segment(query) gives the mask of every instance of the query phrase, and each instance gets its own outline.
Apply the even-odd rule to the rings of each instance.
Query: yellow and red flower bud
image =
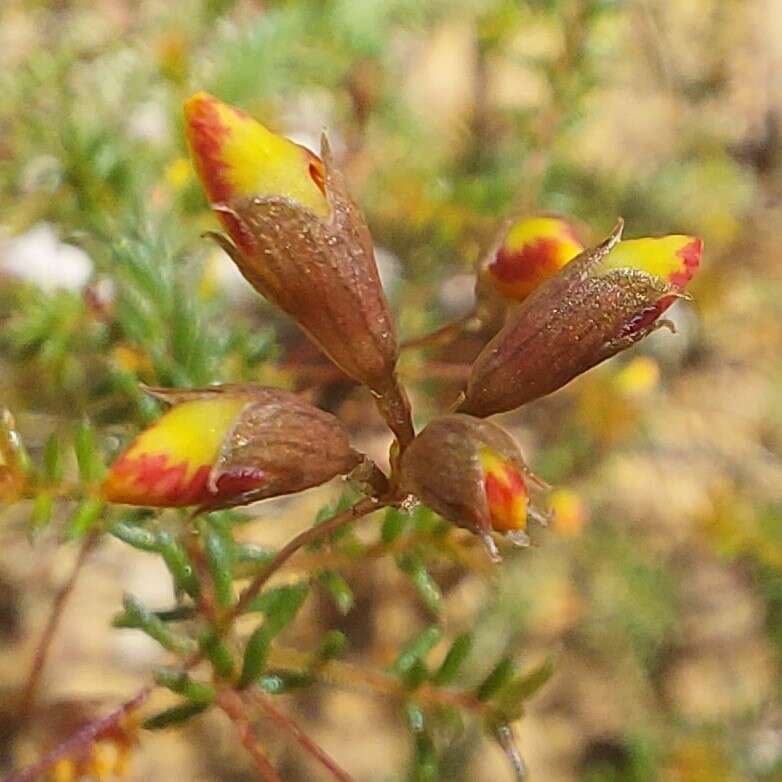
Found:
[[[322,138],[321,159],[283,138],[271,134],[244,113],[199,93],[186,104],[186,116],[191,150],[202,182],[230,237],[214,235],[253,287],[297,321],[323,352],[349,376],[382,395],[395,386],[397,347],[393,320],[379,279],[370,233],[361,213],[348,194],[344,178],[334,166],[327,140]]]
[[[503,533],[516,544],[528,544],[526,529],[530,516],[544,522],[545,518],[529,505],[530,483],[542,485],[526,465],[517,444],[509,434],[493,423],[466,415],[452,414],[436,419],[420,432],[401,457],[400,489],[415,496],[445,518],[480,535],[492,555],[497,556],[491,532]]]
[[[609,238],[595,248],[583,252],[542,285],[511,313],[499,333],[485,346],[473,365],[460,411],[481,417],[510,410],[558,389],[580,374],[635,343],[665,323],[659,317],[679,297],[699,265],[703,242],[695,237],[673,236],[657,239],[641,239],[620,243],[622,225],[621,221]]]
[[[703,248],[703,242],[701,238],[685,235],[670,235],[664,237],[624,240],[612,249],[601,265],[606,269],[638,269],[656,277],[664,279],[682,292],[692,279],[699,266]]]
[[[479,460],[483,474],[483,486],[491,519],[492,528],[498,532],[522,531],[526,528],[527,520],[528,490],[522,472],[510,461],[497,451],[487,446],[480,449]]]
[[[483,264],[479,274],[479,292],[490,284],[507,302],[516,303],[523,301],[541,284],[583,251],[584,247],[578,238],[573,227],[564,219],[553,216],[534,216],[514,222],[504,235],[499,246],[493,250]]]
[[[326,216],[330,210],[325,196],[323,162],[307,149],[266,129],[263,125],[238,108],[233,107],[204,92],[199,92],[187,100],[184,107],[187,138],[195,167],[210,203],[226,203],[239,198],[261,196],[281,196],[307,207],[320,216]],[[228,216],[220,214],[225,226],[237,244],[241,244],[241,236]]]
[[[197,506],[212,508],[228,507],[300,491],[325,482],[338,475],[350,472],[359,463],[359,457],[350,447],[346,430],[335,417],[305,402],[290,392],[270,388],[226,385],[198,390],[150,390],[154,395],[173,405],[158,421],[138,435],[114,463],[103,485],[103,495],[108,501],[133,505],[170,507]]]

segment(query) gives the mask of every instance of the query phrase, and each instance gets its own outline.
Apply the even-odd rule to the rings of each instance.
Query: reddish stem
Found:
[[[298,742],[301,747],[329,771],[335,779],[341,782],[356,782],[353,778],[337,764],[335,760],[319,745],[306,734],[296,722],[277,709],[273,703],[271,697],[257,689],[252,692],[252,697],[266,713],[273,722],[286,731]]]
[[[400,454],[412,441],[415,436],[412,420],[410,403],[405,390],[399,383],[398,378],[394,375],[393,382],[382,392],[371,391],[380,413],[397,440]]]
[[[336,531],[347,524],[359,519],[380,508],[385,507],[386,503],[374,497],[369,497],[361,500],[343,512],[320,524],[307,528],[293,538],[278,552],[265,569],[258,574],[248,587],[244,590],[232,611],[228,613],[223,624],[224,628],[230,625],[238,615],[242,613],[263,588],[276,571],[290,559],[298,550],[311,543]]]
[[[20,695],[19,710],[19,716],[23,719],[29,716],[42,679],[43,673],[53,640],[63,615],[65,606],[74,589],[76,582],[86,560],[99,538],[99,532],[93,531],[83,541],[76,560],[69,576],[65,583],[61,586],[56,595],[45,626],[35,651],[29,673]]]
[[[407,340],[400,345],[401,350],[440,346],[448,344],[456,339],[468,326],[476,317],[475,312],[469,312],[468,314],[454,321],[445,324],[434,331],[415,338]]]
[[[190,534],[186,539],[185,546],[194,568],[201,588],[197,601],[198,607],[211,624],[218,626],[218,614],[211,576],[204,553],[202,540],[194,534]]]
[[[242,744],[250,755],[262,779],[266,782],[283,782],[256,738],[246,714],[243,702],[236,692],[227,689],[219,692],[216,701],[235,726]]]
[[[87,725],[46,755],[33,765],[11,774],[2,782],[32,782],[51,768],[61,759],[72,756],[83,756],[93,744],[111,732],[127,714],[139,708],[146,700],[154,687],[147,686],[130,699],[108,715]]]

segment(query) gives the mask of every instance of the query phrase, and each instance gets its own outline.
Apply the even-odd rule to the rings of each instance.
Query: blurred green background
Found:
[[[373,231],[383,275],[405,338],[426,332],[469,308],[474,268],[504,216],[542,209],[572,215],[598,238],[622,215],[628,237],[679,232],[703,236],[706,251],[688,301],[673,310],[678,335],[662,332],[547,399],[503,419],[520,439],[532,465],[552,485],[559,521],[492,573],[445,567],[435,573],[443,593],[443,620],[454,633],[475,625],[479,641],[474,667],[510,648],[534,661],[554,652],[557,670],[517,728],[533,780],[549,782],[738,782],[782,780],[782,717],[779,670],[782,634],[782,271],[777,232],[782,226],[782,5],[776,0],[348,0],[265,2],[259,0],[2,0],[0,15],[0,395],[36,455],[49,435],[85,417],[97,424],[107,453],[157,411],[136,384],[192,385],[245,379],[302,388],[301,368],[320,365],[292,326],[258,298],[200,233],[216,226],[186,158],[180,104],[194,90],[205,89],[313,149],[325,127]],[[102,547],[74,598],[47,673],[46,699],[127,697],[158,661],[155,650],[108,625],[124,588],[164,601],[168,585],[156,565],[114,542]],[[18,686],[52,596],[75,553],[50,531],[29,542],[29,505],[17,502],[0,516],[0,689]],[[358,693],[318,690],[291,704],[317,737],[361,780],[400,780],[407,746],[396,707]],[[252,780],[227,728],[216,716],[181,732],[144,737],[131,765],[131,780]],[[426,619],[392,565],[379,559],[351,573],[357,603],[343,624],[356,654],[379,664]],[[410,352],[401,363],[421,423],[454,397],[463,371],[459,344],[443,354]],[[507,779],[503,757],[468,727],[441,764],[442,780]],[[246,536],[265,543],[282,542],[334,489],[261,508]],[[350,423],[364,448],[382,460],[387,438],[362,394],[333,388],[319,399]],[[287,781],[322,778],[291,749],[270,738]],[[35,757],[47,740],[44,725],[0,747],[4,759]],[[307,621],[329,623],[316,604]]]

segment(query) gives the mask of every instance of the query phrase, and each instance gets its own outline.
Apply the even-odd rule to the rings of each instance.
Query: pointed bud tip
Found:
[[[318,156],[288,139],[271,132],[262,124],[240,109],[227,104],[206,92],[199,91],[185,101],[184,110],[187,137],[195,166],[210,202],[229,202],[237,198],[260,196],[278,196],[290,198],[324,217],[330,210],[325,196],[323,164]]]
[[[703,242],[701,238],[688,235],[674,234],[660,237],[648,237],[625,240],[612,249],[604,263],[606,269],[630,268],[639,270],[664,280],[672,285],[681,292],[693,278],[699,267],[703,249]]]

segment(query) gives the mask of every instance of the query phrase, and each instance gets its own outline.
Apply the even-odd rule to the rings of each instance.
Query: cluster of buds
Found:
[[[475,361],[455,414],[438,417],[414,437],[408,401],[396,378],[398,350],[393,319],[379,279],[370,234],[323,137],[320,156],[270,131],[245,113],[201,92],[185,104],[186,128],[193,161],[206,194],[225,232],[212,234],[256,290],[295,320],[307,335],[347,376],[370,389],[397,439],[392,458],[392,503],[412,494],[456,524],[478,533],[495,556],[492,533],[502,533],[516,543],[526,544],[528,519],[547,520],[530,501],[530,485],[541,485],[527,467],[513,438],[484,417],[514,409],[553,391],[667,323],[661,315],[684,291],[699,264],[703,244],[696,238],[682,235],[621,241],[622,221],[605,241],[587,250],[571,224],[561,217],[540,214],[506,225],[477,272],[477,319],[494,334]],[[108,500],[139,505],[225,507],[302,490],[353,471],[363,460],[351,447],[341,422],[285,391],[251,386],[222,386],[199,390],[151,392],[174,406],[153,426],[140,434],[114,464],[103,487]]]
[[[472,367],[460,411],[481,417],[512,410],[558,389],[577,376],[632,345],[661,326],[673,327],[660,316],[678,299],[685,297],[684,289],[699,265],[702,248],[701,239],[682,235],[621,241],[623,225],[621,219],[607,239],[562,263],[556,273],[538,276],[539,284],[516,305],[509,307],[503,326],[477,357]],[[572,240],[565,234],[558,245],[553,239],[547,246],[551,262],[544,265],[534,253],[516,255],[521,266],[529,262],[537,270],[557,268],[556,263],[573,251]],[[487,271],[494,276],[499,293],[503,291],[493,265]],[[523,277],[523,269],[516,269],[517,277]]]

